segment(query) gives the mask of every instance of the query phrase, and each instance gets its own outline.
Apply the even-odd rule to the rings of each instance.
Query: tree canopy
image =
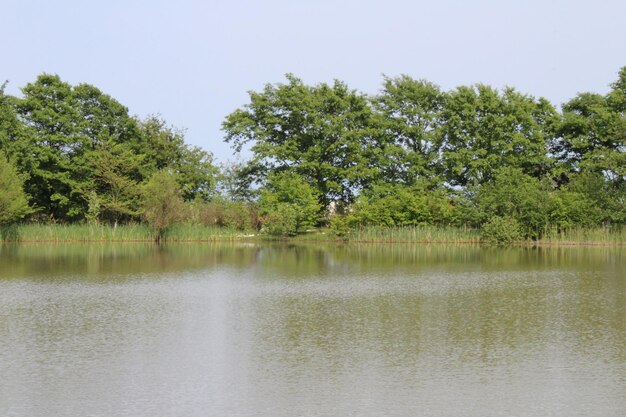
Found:
[[[548,100],[527,95],[509,87],[500,90],[484,84],[462,86],[446,91],[429,81],[412,79],[410,75],[383,76],[381,89],[376,95],[366,95],[339,81],[309,85],[290,73],[282,83],[267,84],[259,91],[249,91],[249,101],[225,117],[222,127],[225,139],[237,153],[250,156],[248,160],[216,166],[211,153],[185,143],[185,130],[170,125],[158,114],[141,119],[131,115],[126,107],[94,86],[84,83],[72,86],[57,75],[42,74],[22,88],[22,97],[6,96],[4,83],[0,88],[0,221],[111,222],[146,221],[159,237],[178,218],[239,229],[256,228],[278,235],[291,235],[329,224],[343,230],[348,226],[466,225],[483,228],[493,236],[538,238],[549,229],[622,225],[626,222],[626,66],[606,94],[582,92],[563,104],[560,111]]]
[[[239,150],[249,143],[253,152],[252,165],[259,167],[251,173],[261,185],[267,178],[268,172],[291,172],[300,175],[315,189],[322,207],[327,207],[332,200],[347,204],[354,200],[357,190],[377,174],[377,167],[369,163],[376,152],[377,144],[373,136],[374,131],[372,124],[373,111],[366,96],[348,88],[343,82],[335,81],[332,86],[324,83],[314,86],[308,86],[295,76],[288,74],[286,84],[266,85],[262,92],[250,92],[250,103],[228,115],[223,125],[226,140]]]
[[[217,172],[210,153],[184,143],[184,132],[169,126],[159,117],[151,116],[143,120],[131,116],[126,107],[94,86],[85,83],[73,86],[61,79],[58,75],[42,74],[22,88],[23,98],[11,97],[0,91],[0,149],[12,158],[25,176],[25,186],[32,206],[40,218],[58,221],[79,221],[83,220],[114,221],[138,219],[141,212],[141,194],[138,187],[160,169],[175,171],[184,199],[191,200],[197,197],[208,199],[214,191]]]
[[[264,190],[271,175],[278,173],[298,175],[315,190],[322,213],[340,206],[339,213],[349,213],[352,223],[389,225],[466,223],[481,227],[495,217],[502,224],[515,223],[523,235],[536,237],[549,226],[620,224],[624,219],[626,171],[626,66],[607,95],[583,93],[563,105],[562,113],[546,99],[529,96],[509,87],[499,90],[487,85],[461,86],[446,92],[434,84],[405,75],[393,78],[384,77],[380,94],[368,97],[339,82],[309,86],[288,73],[286,83],[267,84],[261,92],[250,92],[250,102],[228,115],[223,125],[226,140],[239,152],[245,147],[253,153],[245,172]],[[583,207],[590,208],[589,216],[582,220]]]

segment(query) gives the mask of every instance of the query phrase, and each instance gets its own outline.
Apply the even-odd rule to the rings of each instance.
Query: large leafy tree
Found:
[[[446,179],[453,185],[466,186],[482,184],[493,179],[495,170],[500,167],[511,167],[520,169],[525,174],[538,178],[550,170],[551,162],[547,150],[558,120],[558,114],[552,105],[545,99],[537,99],[520,93],[511,88],[506,88],[502,92],[485,85],[477,85],[470,87],[460,87],[448,94],[443,114],[442,134],[440,148],[441,166]]]
[[[626,217],[626,138],[626,66],[619,71],[617,80],[611,85],[612,89],[608,94],[582,93],[563,105],[563,120],[559,129],[559,135],[552,143],[552,151],[558,159],[559,178],[562,188],[560,195],[564,211],[571,213],[577,224],[596,224],[623,223]],[[580,215],[584,211],[586,216]]]
[[[150,117],[143,122],[129,116],[127,108],[97,88],[88,84],[71,85],[63,81],[57,75],[41,74],[34,83],[27,84],[22,90],[24,98],[20,99],[11,98],[16,115],[17,127],[13,127],[7,105],[0,103],[3,125],[10,125],[11,136],[20,139],[10,141],[0,138],[1,143],[10,143],[9,151],[29,173],[26,186],[41,214],[62,221],[73,221],[85,218],[114,221],[135,217],[138,213],[138,186],[158,170],[167,169],[175,172],[185,199],[192,199],[199,195],[206,199],[214,189],[216,173],[211,154],[195,147],[185,145],[183,132],[168,126],[159,117]]]
[[[34,83],[27,84],[22,90],[24,97],[18,101],[16,107],[20,119],[28,131],[29,145],[29,153],[33,155],[34,163],[26,184],[35,206],[45,214],[60,220],[71,220],[83,218],[88,208],[84,190],[93,190],[92,173],[87,156],[101,145],[108,142],[119,143],[129,146],[136,142],[137,134],[136,125],[125,107],[93,86],[82,84],[74,87],[63,81],[57,75],[41,74]]]
[[[135,154],[124,144],[108,140],[86,154],[87,168],[91,177],[86,189],[79,190],[86,200],[88,204],[86,216],[89,221],[98,221],[115,222],[137,218],[141,212],[141,200],[142,192],[140,184],[142,177],[143,162],[144,156]]]
[[[287,75],[287,84],[267,84],[262,92],[250,92],[250,103],[228,115],[222,127],[226,134],[225,140],[233,145],[237,151],[249,145],[253,155],[250,172],[258,182],[263,182],[269,172],[292,172],[301,175],[304,180],[315,188],[322,209],[327,207],[331,200],[346,204],[354,200],[355,192],[379,172],[371,160],[377,148],[372,138],[373,131],[371,127],[373,112],[366,97],[347,87],[344,83],[337,81],[330,85],[324,83],[313,86],[306,85],[293,75]]]
[[[445,102],[445,96],[439,87],[427,81],[414,79],[406,75],[394,78],[385,77],[382,92],[372,99],[378,116],[378,125],[381,130],[381,138],[384,138],[384,156],[379,159],[382,175],[386,181],[397,182],[411,185],[426,178],[432,179],[435,175],[434,164],[437,158],[442,113]]]
[[[557,156],[565,180],[573,174],[583,171],[601,173],[616,186],[621,186],[626,180],[626,66],[620,70],[618,80],[612,84],[612,90],[606,95],[591,93],[581,93],[563,105],[563,120],[559,129],[559,137],[552,143],[552,152]]]
[[[76,172],[82,164],[79,160],[85,143],[77,143],[74,125],[78,118],[73,102],[71,86],[61,80],[58,76],[43,74],[33,83],[27,84],[22,90],[24,97],[18,104],[18,111],[23,122],[29,128],[32,141],[30,145],[36,164],[27,183],[27,187],[32,197],[34,205],[44,213],[58,219],[78,217],[84,202],[79,196],[71,194],[77,187],[80,176]]]
[[[218,171],[213,162],[213,157],[210,153],[199,148],[186,144],[184,138],[184,131],[170,126],[160,116],[150,116],[144,120],[138,121],[141,139],[141,146],[140,151],[149,174],[158,170],[169,169],[176,173],[176,177],[182,191],[182,195],[185,200],[192,200],[198,197],[207,200],[212,196],[215,190]]]
[[[26,172],[32,167],[33,160],[28,150],[29,144],[28,133],[24,126],[18,118],[16,107],[17,99],[4,93],[7,82],[0,85],[0,150],[17,163],[19,171]]]
[[[23,189],[23,176],[20,175],[14,165],[8,161],[2,151],[0,151],[0,226],[6,225],[16,221],[23,217],[32,211],[29,207],[27,197]]]
[[[585,171],[569,175],[568,183],[562,185],[556,192],[556,202],[558,206],[553,215],[552,223],[562,229],[574,227],[593,227],[601,225],[622,224],[626,221],[626,202],[624,198],[624,192],[620,193],[602,173]]]

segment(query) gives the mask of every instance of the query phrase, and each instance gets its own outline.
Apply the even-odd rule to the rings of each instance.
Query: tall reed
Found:
[[[620,226],[603,227],[589,228],[573,228],[562,230],[558,230],[555,228],[547,228],[538,243],[561,245],[626,245],[626,226]]]
[[[447,226],[436,226],[425,225],[421,226],[391,227],[367,226],[358,228],[350,231],[347,236],[347,241],[366,242],[412,242],[435,243],[478,243],[480,239],[478,230],[470,228]]]
[[[247,232],[225,227],[200,225],[194,224],[176,224],[166,231],[164,238],[166,241],[173,242],[213,241],[238,240],[253,237],[255,236],[254,232]]]
[[[148,241],[153,239],[153,233],[146,225],[135,223],[128,224],[120,225],[90,224],[28,224],[18,225],[15,232],[10,240],[17,240],[25,242],[78,242],[131,241]]]

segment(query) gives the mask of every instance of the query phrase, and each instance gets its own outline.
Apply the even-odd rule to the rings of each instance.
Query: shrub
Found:
[[[298,229],[298,218],[299,216],[297,208],[293,204],[285,203],[279,203],[275,208],[273,212],[266,216],[263,222],[263,231],[273,236],[282,236],[284,237],[297,235]]]
[[[351,216],[355,222],[361,225],[404,226],[433,224],[438,223],[449,223],[453,221],[455,216],[454,209],[451,200],[444,189],[429,189],[426,184],[417,184],[410,186],[399,184],[390,184],[380,183],[373,185],[371,189],[364,190],[354,207],[354,211]]]
[[[184,210],[184,206],[179,187],[174,175],[167,171],[163,170],[155,173],[144,186],[143,216],[155,233],[155,239],[159,242],[164,235],[165,231],[181,218]]]
[[[501,244],[510,244],[523,238],[522,235],[521,226],[517,220],[509,216],[493,216],[482,226],[481,233],[481,240],[492,243]]]
[[[301,176],[291,173],[271,174],[267,187],[262,191],[258,202],[260,211],[264,218],[264,228],[268,233],[276,235],[294,235],[315,226],[320,220],[320,206],[316,192]]]
[[[24,180],[23,176],[19,175],[15,166],[7,160],[2,152],[0,152],[0,225],[6,225],[17,221],[33,211],[29,207],[27,197],[24,191],[23,186]]]
[[[350,231],[350,219],[345,215],[336,214],[330,217],[329,226],[331,231],[336,237],[341,238],[347,238],[348,234]]]

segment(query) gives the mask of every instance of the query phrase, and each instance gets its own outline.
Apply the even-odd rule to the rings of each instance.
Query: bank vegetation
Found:
[[[511,88],[499,89],[480,84],[444,91],[433,83],[405,75],[383,78],[379,94],[367,95],[350,88],[342,81],[309,85],[289,73],[286,80],[249,93],[249,101],[228,115],[223,122],[224,139],[237,153],[248,157],[244,162],[217,164],[209,151],[185,144],[184,131],[168,125],[161,116],[135,117],[119,102],[90,84],[71,85],[56,75],[44,74],[22,88],[21,97],[9,96],[0,87],[0,228],[3,241],[122,241],[145,240],[196,241],[266,237],[323,240],[375,241],[532,243],[555,244],[588,243],[624,244],[626,232],[626,66],[606,94],[583,92],[557,108],[545,98],[536,98]]]

